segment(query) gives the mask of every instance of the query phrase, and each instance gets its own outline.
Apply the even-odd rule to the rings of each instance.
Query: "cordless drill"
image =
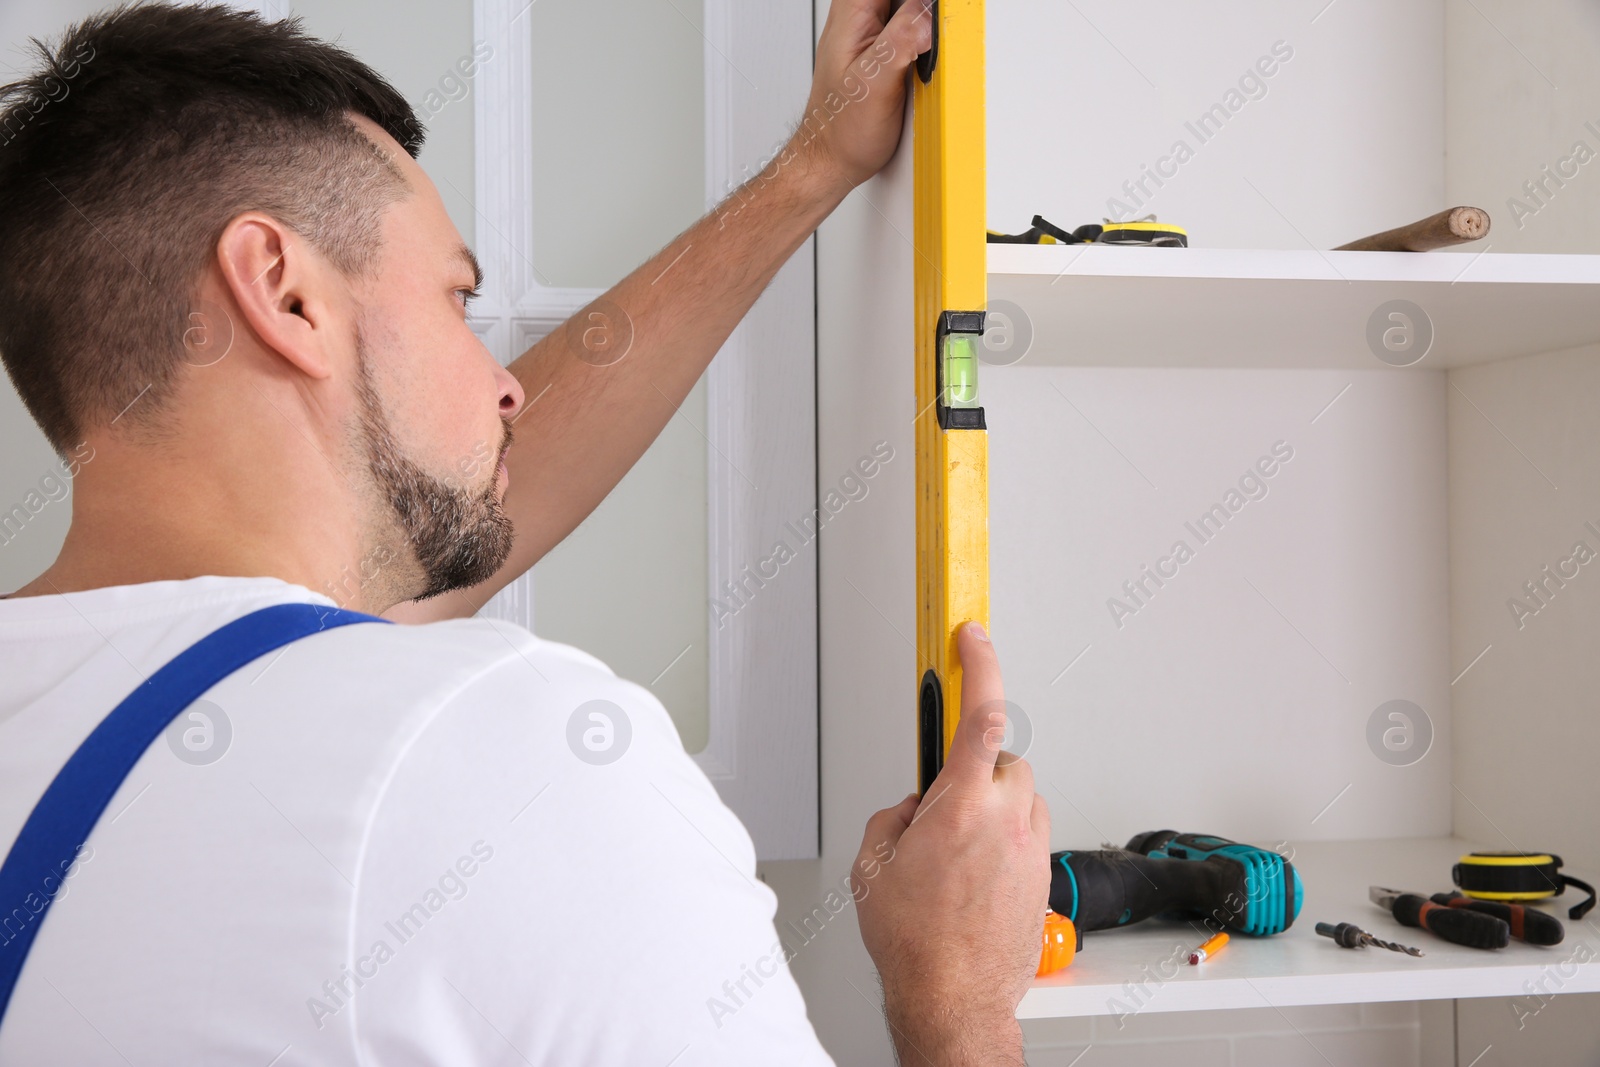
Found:
[[[1133,923],[1163,913],[1185,918],[1202,917],[1216,926],[1260,937],[1287,930],[1298,914],[1303,900],[1302,881],[1290,862],[1275,852],[1213,836],[1164,830],[1136,835],[1123,850],[1066,851],[1053,854],[1049,909],[1072,920],[1078,931],[1104,930]]]

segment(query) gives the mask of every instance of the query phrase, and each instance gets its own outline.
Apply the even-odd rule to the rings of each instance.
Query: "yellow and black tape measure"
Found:
[[[1153,215],[1143,219],[1124,222],[1105,221],[1101,235],[1095,243],[1159,247],[1187,247],[1188,241],[1187,231],[1182,227],[1156,221]]]
[[[1452,880],[1468,897],[1497,901],[1529,901],[1561,896],[1568,884],[1587,892],[1588,898],[1573,906],[1568,913],[1570,919],[1579,920],[1597,903],[1594,886],[1559,871],[1563,862],[1557,854],[1544,852],[1499,851],[1495,852],[1472,852],[1462,857],[1452,870]]]

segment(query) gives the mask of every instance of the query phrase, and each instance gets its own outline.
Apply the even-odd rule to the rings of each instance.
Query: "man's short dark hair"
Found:
[[[373,120],[415,157],[425,133],[405,99],[381,76],[347,52],[306,35],[297,18],[274,22],[223,7],[152,4],[120,7],[73,25],[53,46],[34,40],[42,65],[26,78],[0,88],[0,358],[23,401],[59,455],[78,445],[86,429],[121,418],[152,432],[170,395],[203,273],[228,220],[247,210],[263,211],[297,232],[347,274],[361,275],[377,260],[382,211],[410,191],[396,165],[348,118],[350,111]]]

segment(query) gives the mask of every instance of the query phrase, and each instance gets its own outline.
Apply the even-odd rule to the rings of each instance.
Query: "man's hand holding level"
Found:
[[[980,626],[968,623],[957,634],[962,667],[961,715],[945,766],[920,800],[915,795],[871,817],[854,870],[861,937],[879,970],[892,1037],[903,1065],[1022,1064],[1021,1032],[1014,1013],[1036,970],[1050,885],[1049,813],[1026,762],[1000,749],[1007,725],[1003,686],[996,654]]]
[[[891,0],[833,0],[817,46],[813,83],[805,113],[784,154],[807,161],[840,195],[876,174],[893,155],[902,132],[909,67],[932,43],[932,19],[927,0],[907,0],[891,15]]]

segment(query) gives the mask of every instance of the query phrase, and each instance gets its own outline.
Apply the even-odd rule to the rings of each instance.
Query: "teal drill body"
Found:
[[[1298,915],[1304,896],[1299,874],[1288,860],[1276,852],[1207,835],[1165,830],[1136,835],[1123,850],[1066,851],[1052,854],[1051,910],[1070,918],[1081,932],[1110,929],[1162,914],[1207,920],[1209,926],[1256,936],[1274,935],[1288,928]]]

